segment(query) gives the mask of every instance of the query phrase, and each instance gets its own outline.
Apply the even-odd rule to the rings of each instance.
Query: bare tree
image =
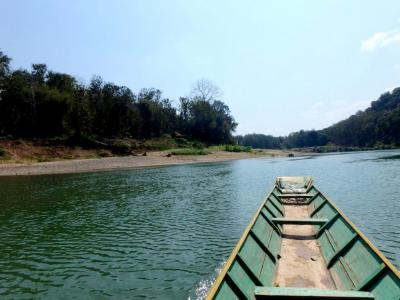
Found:
[[[201,79],[197,81],[196,81],[192,88],[190,95],[191,98],[197,98],[206,101],[211,102],[219,100],[221,100],[222,94],[220,90],[212,81],[205,79]]]

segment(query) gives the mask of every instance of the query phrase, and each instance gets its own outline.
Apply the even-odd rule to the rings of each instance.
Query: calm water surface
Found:
[[[400,265],[400,167],[399,151],[384,151],[322,156],[304,159],[294,158],[256,159],[221,163],[178,166],[153,169],[69,175],[0,178],[0,298],[89,299],[129,298],[134,299],[194,299],[203,297],[266,193],[271,189],[275,177],[285,175],[314,175],[317,186],[339,205],[342,209],[396,266]],[[393,155],[393,159],[378,159]]]

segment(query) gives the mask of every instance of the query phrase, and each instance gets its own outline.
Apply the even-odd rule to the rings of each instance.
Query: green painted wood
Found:
[[[226,280],[229,285],[231,289],[234,293],[239,299],[246,299],[250,300],[251,298],[247,295],[245,294],[243,290],[240,286],[239,282],[236,280],[234,276],[233,276],[228,272],[226,275]]]
[[[230,281],[225,279],[221,284],[221,285],[218,290],[218,292],[214,298],[216,300],[240,300],[238,296],[237,296],[229,285],[227,281]]]
[[[277,266],[277,255],[280,250],[281,242],[282,224],[292,224],[299,225],[311,222],[314,230],[323,256],[339,291],[334,291],[343,294],[333,299],[347,299],[345,294],[355,296],[354,292],[369,292],[367,300],[372,295],[378,300],[400,300],[400,277],[383,257],[375,251],[369,242],[361,237],[359,231],[349,223],[347,218],[339,213],[333,204],[317,189],[313,186],[300,194],[314,195],[309,200],[308,209],[309,213],[314,212],[313,217],[309,219],[287,219],[283,218],[284,207],[280,201],[280,191],[276,186],[265,204],[261,209],[246,237],[241,239],[243,243],[234,255],[219,281],[219,285],[214,289],[215,293],[210,299],[253,299],[265,296],[255,294],[258,286],[273,288],[275,274]],[[282,297],[269,296],[269,299],[302,299],[303,290],[294,289],[291,296],[286,295]],[[303,299],[330,299],[317,295]],[[286,287],[276,287],[277,291],[285,292]],[[318,293],[317,289],[309,289],[312,293]]]
[[[284,212],[283,214],[283,208],[281,204],[279,203],[278,199],[274,197],[270,197],[268,202],[267,203],[268,206],[268,203],[272,204],[279,213],[281,217],[282,215],[283,217]]]
[[[271,218],[270,220],[262,210],[260,213],[260,214],[271,226],[276,232],[277,234],[281,236],[282,234],[282,233],[278,227],[271,221]]]
[[[276,262],[276,259],[272,252],[270,251],[260,239],[254,232],[253,230],[250,230],[250,234],[252,237],[263,251],[270,257],[273,262]]]
[[[281,217],[282,216],[283,216],[282,212],[275,206],[277,205],[274,205],[272,201],[268,201],[265,205],[265,207],[269,209],[272,213],[273,215]]]
[[[326,229],[328,229],[339,217],[339,213],[336,213],[333,217],[320,228],[316,234],[317,239]]]
[[[318,192],[315,193],[311,199],[310,198],[307,204],[311,204],[320,194],[319,190]]]
[[[271,194],[269,198],[270,200],[271,198],[274,202],[275,200],[275,202],[281,210],[282,212],[283,210],[283,206],[284,208],[282,201],[281,202],[279,195],[278,197],[273,194]]]
[[[364,300],[368,300],[375,299],[373,294],[368,292],[352,291],[327,290],[325,289],[303,288],[274,287],[261,287],[257,286],[254,293],[256,299],[326,299],[341,299]]]
[[[240,299],[244,299],[235,288],[235,285],[236,285],[243,295],[245,295],[247,299],[251,299],[254,292],[254,289],[256,285],[254,283],[246,272],[236,260],[235,260],[232,265],[232,266],[228,272],[230,279],[236,284],[234,285],[230,284],[231,288],[233,288],[235,293],[239,296]]]
[[[377,269],[373,272],[362,282],[354,289],[361,291],[367,290],[369,286],[370,286],[377,280],[378,280],[381,275],[383,275],[384,272],[386,268],[386,265],[382,263]]]
[[[280,204],[283,205],[282,200],[281,202],[280,197],[281,193],[278,193],[272,192],[270,197],[275,197]]]
[[[339,258],[341,256],[349,249],[358,238],[358,234],[354,234],[352,238],[345,244],[339,249],[334,254],[329,260],[327,264],[327,268],[330,268]]]
[[[258,286],[262,286],[263,284],[258,277],[253,271],[246,263],[245,261],[239,253],[236,258],[236,259],[243,269],[249,276],[250,278],[254,283],[254,284]]]
[[[275,218],[276,217],[278,216],[266,205],[264,205],[265,209],[271,213],[269,214],[273,215],[271,216]]]
[[[366,246],[361,240],[357,240],[349,250],[345,254],[342,258],[343,261],[342,264],[347,265],[351,268],[352,276],[353,281],[356,282],[356,286],[365,280],[370,275],[372,270],[376,270],[382,262],[370,248],[364,247]]]
[[[328,202],[324,201],[320,203],[313,211],[310,215],[310,217],[313,217],[318,211],[322,209],[322,207]]]
[[[392,272],[388,271],[380,279],[371,285],[368,290],[374,294],[376,299],[395,300],[396,300],[400,299],[400,284],[397,276]],[[397,295],[396,293],[397,290]]]
[[[302,219],[280,218],[273,218],[272,221],[274,223],[279,224],[283,224],[302,225],[323,225],[327,223],[328,221],[328,219],[318,219],[314,218]]]
[[[260,274],[264,266],[274,272],[275,265],[265,252],[261,249],[253,238],[249,236],[246,241],[246,242],[243,246],[238,255],[240,255],[243,259],[247,265],[252,271],[259,279],[265,285],[269,283],[269,278],[260,278]]]
[[[270,219],[274,218],[274,215],[272,215],[271,210],[269,208],[268,209],[266,205],[264,205],[261,211],[266,215],[268,219]]]
[[[308,208],[312,211],[323,202],[327,201],[326,200],[322,195],[317,195],[314,200],[310,205],[310,208]]]

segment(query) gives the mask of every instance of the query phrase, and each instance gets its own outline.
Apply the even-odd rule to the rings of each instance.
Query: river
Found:
[[[215,163],[176,166],[136,170],[44,176],[0,177],[0,298],[83,299],[202,299],[213,280],[264,197],[271,189],[276,176],[311,175],[322,192],[329,196],[393,263],[399,268],[400,262],[400,150],[335,154],[297,158],[264,158]]]

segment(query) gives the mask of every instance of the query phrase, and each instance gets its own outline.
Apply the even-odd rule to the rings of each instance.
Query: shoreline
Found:
[[[173,166],[174,165],[218,162],[254,158],[264,158],[283,157],[287,156],[289,152],[279,151],[273,151],[263,154],[257,154],[242,152],[235,152],[215,151],[207,155],[167,156],[167,152],[149,152],[147,156],[118,156],[102,158],[73,159],[69,160],[60,160],[44,162],[14,163],[4,163],[0,164],[0,176],[24,176],[41,175],[64,174],[109,171],[121,170],[138,169],[153,167]],[[295,156],[299,156],[298,152]]]

